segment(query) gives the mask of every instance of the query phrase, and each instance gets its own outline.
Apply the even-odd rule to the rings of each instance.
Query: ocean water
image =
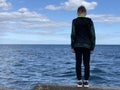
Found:
[[[75,63],[75,57],[73,53],[72,54],[71,49],[69,45],[0,45],[0,86],[10,87],[19,89],[24,90],[32,90],[35,85],[42,84],[53,84],[72,85],[76,85]],[[120,85],[120,46],[118,45],[97,45],[95,49],[94,54],[92,54],[91,59],[91,71],[90,86],[98,86],[115,87],[119,87]]]

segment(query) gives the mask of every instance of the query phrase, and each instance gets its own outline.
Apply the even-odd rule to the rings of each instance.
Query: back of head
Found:
[[[87,12],[85,7],[84,6],[80,6],[80,8],[79,6],[77,11],[78,15],[85,13],[86,15]]]

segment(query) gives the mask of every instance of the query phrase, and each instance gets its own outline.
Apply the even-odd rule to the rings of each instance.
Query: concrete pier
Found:
[[[99,87],[95,87],[83,88],[79,88],[75,86],[71,86],[61,85],[38,85],[36,86],[35,86],[33,90],[120,90],[120,88],[113,88]]]
[[[17,90],[15,89],[3,87],[0,86],[0,90]]]

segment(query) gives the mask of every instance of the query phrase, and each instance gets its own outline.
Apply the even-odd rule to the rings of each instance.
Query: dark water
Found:
[[[57,84],[74,85],[76,84],[75,67],[75,63],[74,56],[71,52],[70,46],[66,45],[0,45],[0,86],[2,86],[16,88],[24,90],[30,90],[37,84]],[[109,45],[105,46],[101,45],[102,46],[96,46],[95,52],[94,53],[91,58],[91,72],[90,85],[93,86],[102,86],[119,87],[120,85],[120,46],[111,46]]]

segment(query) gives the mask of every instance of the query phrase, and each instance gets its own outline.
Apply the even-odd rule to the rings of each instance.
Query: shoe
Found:
[[[77,87],[82,87],[83,85],[82,81],[78,81],[77,83]]]
[[[84,87],[89,87],[89,85],[88,81],[84,81],[86,82],[83,82]]]

